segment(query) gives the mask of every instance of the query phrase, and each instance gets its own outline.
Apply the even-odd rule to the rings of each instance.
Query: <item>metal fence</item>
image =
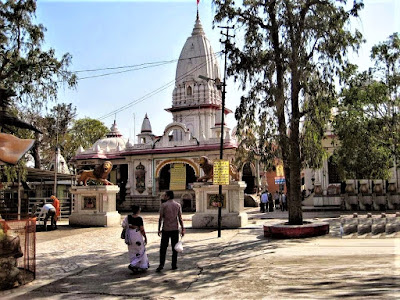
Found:
[[[36,218],[32,218],[28,217],[24,219],[17,220],[17,216],[8,216],[8,220],[2,219],[0,220],[0,224],[8,240],[12,240],[16,246],[14,249],[12,258],[16,258],[16,266],[19,271],[17,276],[15,276],[15,280],[11,278],[9,288],[28,283],[36,278]]]

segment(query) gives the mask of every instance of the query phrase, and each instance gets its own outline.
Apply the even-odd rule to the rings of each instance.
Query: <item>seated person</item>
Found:
[[[56,217],[56,211],[55,207],[51,204],[44,204],[39,214],[38,218],[40,221],[40,218],[44,216],[44,221],[43,219],[45,231],[46,230],[47,232],[47,221],[50,217],[51,219],[51,223],[52,229],[55,229],[56,227],[56,220],[55,215]]]

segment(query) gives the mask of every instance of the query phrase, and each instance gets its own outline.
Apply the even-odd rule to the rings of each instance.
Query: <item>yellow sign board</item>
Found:
[[[276,177],[284,177],[284,170],[283,165],[280,165],[276,166]]]
[[[227,160],[219,160],[214,162],[213,173],[213,184],[218,185],[229,185],[229,161]]]
[[[176,163],[171,166],[170,173],[170,190],[185,190],[186,188],[186,165],[182,163]]]

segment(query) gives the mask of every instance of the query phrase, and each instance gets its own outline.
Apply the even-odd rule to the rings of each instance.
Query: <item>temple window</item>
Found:
[[[187,94],[186,92],[187,96],[192,96],[192,88],[193,87],[189,86],[187,88]]]

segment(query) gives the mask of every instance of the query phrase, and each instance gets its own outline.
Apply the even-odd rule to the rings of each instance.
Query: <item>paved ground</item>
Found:
[[[127,269],[128,261],[126,244],[119,238],[121,227],[95,228],[72,228],[62,221],[57,231],[37,232],[37,279],[31,283],[17,289],[0,292],[0,299],[184,299],[333,299],[337,298],[400,299],[400,233],[384,238],[380,235],[340,238],[338,212],[309,212],[304,214],[305,219],[318,219],[329,221],[331,225],[331,232],[328,236],[298,240],[269,240],[263,237],[262,224],[278,222],[288,218],[286,212],[261,214],[255,209],[248,209],[249,225],[238,230],[222,230],[222,238],[217,238],[217,230],[195,230],[190,228],[192,214],[184,214],[184,222],[188,229],[184,241],[184,252],[178,259],[179,270],[173,271],[169,269],[168,253],[165,271],[157,274],[159,238],[157,234],[157,214],[143,213],[145,225],[149,240],[147,248],[151,266],[148,272],[135,276]]]

